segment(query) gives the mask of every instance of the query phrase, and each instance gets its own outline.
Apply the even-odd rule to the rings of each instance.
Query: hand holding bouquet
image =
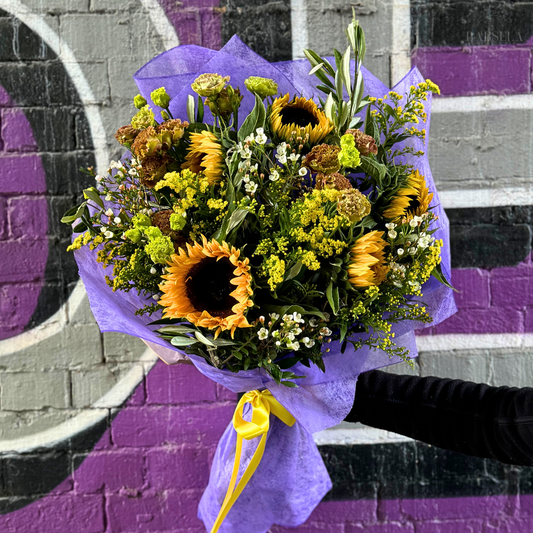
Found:
[[[274,514],[272,501],[264,498],[261,520],[253,522],[235,507],[222,527],[232,531],[263,531],[274,522],[297,526],[329,488],[323,465],[302,470],[302,457],[318,457],[310,433],[340,421],[353,400],[355,380],[360,371],[414,356],[412,330],[452,314],[453,303],[441,262],[445,250],[445,272],[449,272],[446,217],[439,206],[424,152],[430,95],[439,88],[413,71],[396,91],[381,90],[379,82],[362,68],[366,40],[356,20],[347,29],[349,47],[330,61],[306,50],[315,84],[301,78],[301,61],[270,66],[233,38],[218,59],[206,50],[202,73],[176,74],[172,86],[151,87],[147,102],[146,85],[156,83],[157,59],[146,67],[150,84],[138,73],[144,95],[135,97],[136,115],[115,136],[129,152],[103,176],[94,174],[98,185],[84,191],[85,200],[62,218],[81,234],[72,242],[95,314],[103,329],[127,332],[187,353],[202,372],[236,391],[258,389],[245,400],[253,406],[252,423],[238,411],[242,426],[254,423],[260,405],[274,414],[278,441],[287,444],[285,477],[291,478],[284,503],[291,512]],[[219,446],[210,484],[201,505],[201,516],[216,532],[224,517],[215,519],[229,481],[222,465],[230,461],[235,437],[231,426]],[[283,478],[268,471],[268,462],[284,460],[266,456],[274,447],[271,439],[264,459],[245,492],[253,493],[254,480],[266,480],[279,492]],[[190,55],[195,47],[180,47],[167,53]],[[298,503],[296,486],[307,494],[307,501]],[[290,474],[300,464],[300,481]],[[167,56],[160,66],[164,71],[172,62]],[[365,80],[375,90],[365,94]],[[236,58],[230,65],[224,51]]]

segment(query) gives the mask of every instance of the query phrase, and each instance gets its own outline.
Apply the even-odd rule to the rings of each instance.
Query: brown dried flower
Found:
[[[337,203],[337,209],[338,213],[346,217],[352,222],[357,222],[361,220],[371,212],[371,205],[367,197],[358,190],[359,189],[351,189],[345,190],[342,196]]]
[[[355,142],[355,146],[362,156],[367,156],[371,153],[375,155],[378,151],[375,141],[373,137],[364,133],[358,129],[348,129],[345,134],[351,134],[354,138]]]
[[[312,148],[312,149],[303,161],[303,166],[310,168],[312,172],[318,172],[324,174],[330,174],[336,172],[340,169],[340,164],[338,159],[338,155],[340,151],[340,147],[326,144],[321,144]]]
[[[351,189],[352,185],[348,178],[343,175],[336,172],[331,174],[326,174],[318,173],[316,176],[316,183],[315,188],[319,190],[324,189],[334,189],[339,190]]]
[[[125,125],[120,128],[115,134],[116,140],[122,145],[128,148],[130,148],[132,144],[140,132],[141,131],[135,128],[130,125]]]
[[[159,180],[163,178],[167,171],[167,165],[171,160],[168,155],[165,154],[161,156],[156,155],[145,158],[141,163],[142,167],[141,179],[140,180],[142,184],[150,188],[154,187]]]

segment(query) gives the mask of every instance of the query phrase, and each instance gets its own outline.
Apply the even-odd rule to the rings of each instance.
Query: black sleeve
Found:
[[[404,435],[438,447],[474,456],[495,459],[505,463],[517,465],[533,466],[533,388],[496,387],[457,380],[428,377],[423,378],[389,374],[378,371],[371,371],[360,375],[357,383],[354,406],[345,421],[357,422]]]

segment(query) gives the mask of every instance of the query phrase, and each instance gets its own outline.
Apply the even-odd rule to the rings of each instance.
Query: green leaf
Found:
[[[291,267],[287,273],[285,277],[285,281],[292,279],[297,276],[300,272],[302,267],[303,266],[301,261],[299,261]]]
[[[80,218],[86,204],[85,202],[80,205],[81,206],[76,206],[68,210],[61,219],[61,222],[67,224],[72,224],[76,219]]]
[[[309,61],[313,67],[314,67],[322,62],[324,66],[324,70],[328,73],[327,74],[333,77],[335,72],[331,64],[324,58],[320,57],[317,53],[312,50],[308,49],[304,49],[303,52],[306,57]]]
[[[379,163],[371,157],[367,156],[361,156],[361,165],[360,165],[364,172],[368,174],[374,178],[379,181],[383,180],[387,172],[387,168],[384,164]]]
[[[330,305],[334,315],[337,315],[340,307],[339,298],[339,294],[338,287],[333,287],[333,281],[331,281],[326,291],[326,296]]]
[[[344,321],[341,325],[340,330],[340,335],[339,342],[341,342],[342,343],[345,338],[347,333],[348,326]]]
[[[98,191],[93,187],[86,189],[83,192],[85,198],[94,201],[99,207],[103,209],[104,208],[104,204],[102,200]],[[86,205],[85,203],[84,206]]]
[[[181,335],[187,333],[193,333],[197,330],[185,326],[173,325],[165,326],[156,330],[157,333],[169,335]]]
[[[187,114],[189,123],[194,123],[195,121],[195,100],[193,96],[192,95],[188,95],[187,100]]]
[[[343,80],[344,84],[346,87],[349,97],[351,97],[352,93],[351,79],[350,72],[350,54],[351,50],[349,46],[342,57],[341,64],[341,73]],[[359,78],[363,78],[360,75]]]
[[[211,238],[215,240],[220,241],[225,240],[227,236],[229,221],[229,217],[225,217],[220,227],[216,232],[212,234]]]
[[[194,339],[189,337],[179,336],[175,336],[170,341],[173,346],[179,347],[192,345],[197,343],[198,341]]]
[[[226,346],[232,346],[236,344],[235,342],[224,339],[218,338],[216,339],[208,339],[212,341],[213,345],[214,343],[217,347]]]
[[[442,272],[441,265],[437,265],[433,270],[431,274],[432,275],[441,283],[447,287],[455,291],[456,292],[458,292],[447,280]]]
[[[249,115],[247,116],[238,132],[238,141],[243,142],[246,137],[255,132],[258,127],[263,127],[265,121],[266,115],[266,111],[263,102],[259,96],[255,93],[255,103],[254,107]]]
[[[321,63],[317,65],[310,70],[309,75],[311,75],[313,74],[324,67],[324,63],[322,61]]]
[[[201,332],[197,331],[194,332],[196,338],[201,342],[206,345],[212,347],[216,347],[216,345],[210,340],[204,336]]]
[[[298,386],[297,384],[291,381],[281,381],[281,384],[287,387],[293,388],[297,388]]]
[[[196,121],[197,123],[201,123],[203,122],[204,114],[204,104],[202,99],[199,95],[198,98],[198,108],[196,114]]]
[[[326,114],[327,118],[334,122],[334,108],[335,104],[334,102],[332,93],[330,93],[327,98],[326,101],[324,108],[324,113]]]
[[[242,223],[248,214],[249,210],[240,208],[242,209],[236,209],[231,215],[229,219],[227,233],[229,234],[233,230],[239,227]]]

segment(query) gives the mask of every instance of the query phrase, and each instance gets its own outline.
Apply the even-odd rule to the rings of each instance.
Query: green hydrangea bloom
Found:
[[[170,226],[173,231],[178,231],[182,230],[185,226],[186,224],[186,219],[182,214],[174,213],[170,216],[169,220]]]
[[[154,125],[155,121],[154,113],[148,105],[146,105],[140,109],[136,115],[132,118],[131,122],[131,126],[139,130],[147,128]]]
[[[341,150],[338,156],[340,162],[342,166],[350,168],[355,168],[359,166],[361,162],[360,153],[355,146],[355,141],[354,137],[350,134],[346,134],[341,137]]]
[[[142,109],[145,105],[146,107],[147,102],[145,98],[141,95],[139,94],[134,97],[134,104],[137,109]]]
[[[164,109],[168,108],[169,103],[170,101],[170,97],[163,86],[151,92],[151,99],[154,104]]]
[[[150,257],[153,262],[166,265],[167,261],[174,252],[174,247],[171,239],[167,236],[162,236],[151,240],[145,247],[144,250]]]
[[[142,229],[146,227],[151,226],[151,220],[149,216],[145,214],[141,213],[139,213],[133,217],[132,222],[135,228]]]
[[[244,83],[247,89],[251,92],[258,95],[260,99],[264,99],[268,96],[273,96],[277,94],[278,90],[278,84],[272,79],[255,76],[251,76],[246,79]]]
[[[137,243],[141,240],[142,236],[142,232],[138,229],[134,228],[128,230],[124,233],[125,237],[132,241],[133,243]]]
[[[153,226],[149,226],[149,227],[144,228],[143,232],[146,237],[151,241],[157,239],[162,236],[162,231],[158,228]]]

